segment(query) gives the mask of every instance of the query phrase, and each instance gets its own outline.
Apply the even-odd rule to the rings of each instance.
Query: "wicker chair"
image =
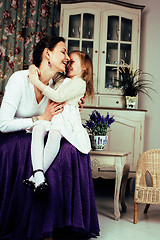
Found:
[[[144,213],[147,213],[150,204],[155,204],[160,205],[160,149],[152,149],[154,150],[149,150],[143,153],[140,157],[137,164],[136,175],[135,191],[134,200],[134,222],[136,225],[137,221],[137,215],[138,203],[146,203],[146,207],[145,208]],[[151,177],[152,181],[152,185],[151,187],[147,186],[145,176],[146,173],[149,173]]]

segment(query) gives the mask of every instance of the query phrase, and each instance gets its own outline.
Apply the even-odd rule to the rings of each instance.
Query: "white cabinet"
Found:
[[[102,115],[106,116],[108,111],[111,116],[114,115],[115,121],[111,126],[111,131],[109,131],[108,136],[108,141],[105,150],[107,150],[111,152],[115,151],[126,152],[131,152],[128,157],[129,159],[130,167],[130,171],[135,171],[137,163],[137,161],[139,157],[143,152],[144,137],[144,133],[145,113],[147,111],[141,110],[116,109],[110,108],[97,108],[87,107],[82,110],[81,114],[82,122],[85,122],[86,119],[89,119],[89,113],[90,115],[94,109],[98,110]]]
[[[66,40],[66,44],[69,52],[73,50],[81,50],[89,54],[93,61],[94,79],[94,87],[96,95],[94,103],[87,102],[86,105],[100,107],[105,105],[105,107],[124,107],[124,101],[122,97],[121,89],[119,89],[119,84],[120,72],[113,69],[122,65],[121,58],[127,63],[133,65],[134,69],[139,68],[139,57],[140,35],[141,12],[144,6],[130,4],[117,1],[108,0],[98,1],[80,1],[60,0],[61,5],[60,33]]]

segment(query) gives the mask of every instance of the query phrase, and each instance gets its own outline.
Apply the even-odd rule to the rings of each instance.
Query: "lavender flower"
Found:
[[[96,110],[94,110],[90,116],[89,114],[90,118],[89,120],[86,120],[85,124],[82,125],[88,130],[89,134],[97,136],[98,135],[103,135],[105,136],[107,134],[108,130],[109,127],[110,129],[110,125],[115,121],[114,116],[110,117],[108,112],[107,111],[107,116],[105,117],[102,115]]]

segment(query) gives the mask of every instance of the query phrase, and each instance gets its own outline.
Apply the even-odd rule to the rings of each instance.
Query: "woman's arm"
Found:
[[[25,130],[25,129],[33,124],[32,118],[15,118],[16,109],[11,105],[4,101],[2,101],[2,103],[0,111],[0,131],[5,133],[6,132],[12,132],[16,131]]]
[[[20,118],[15,117],[19,104],[20,104],[23,93],[22,88],[23,90],[23,76],[21,72],[21,71],[14,73],[10,78],[6,86],[5,93],[0,110],[0,131],[3,132],[12,132],[17,131],[24,130],[29,127],[32,126],[33,122],[32,120],[32,116],[30,116],[23,118],[24,117]],[[44,115],[38,116],[40,120],[41,119],[50,121],[54,115],[62,111],[63,111],[63,106],[64,104],[60,106],[56,103],[54,103],[50,101],[47,106],[44,110]],[[61,109],[59,108],[62,107]]]
[[[85,103],[85,98],[87,94],[85,91],[84,97],[81,98],[80,100],[82,100],[78,103],[79,105],[79,111],[82,111],[84,103]]]
[[[27,127],[25,126],[31,126],[32,122],[32,119],[30,118],[24,118],[26,119],[19,118],[15,118],[15,115],[19,104],[21,100],[22,95],[23,83],[22,78],[23,76],[24,75],[19,72],[15,72],[10,78],[6,86],[5,92],[0,110],[0,131],[5,132],[11,132],[16,131],[23,130]]]
[[[0,131],[4,133],[8,132],[12,132],[17,131],[24,130],[29,127],[32,126],[33,122],[32,117],[26,118],[15,118],[16,109],[11,105],[3,101],[0,110]],[[45,120],[50,121],[54,115],[55,115],[63,111],[64,103],[62,104],[55,103],[50,100],[49,100],[48,104],[43,115],[39,115],[38,118],[40,120]]]

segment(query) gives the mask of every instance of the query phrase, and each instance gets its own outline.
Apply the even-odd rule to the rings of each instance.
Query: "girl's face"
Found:
[[[67,67],[67,76],[70,78],[77,77],[81,78],[82,74],[82,70],[83,72],[80,59],[79,55],[75,53],[71,53],[70,56],[70,62]]]
[[[57,44],[54,49],[55,50],[53,50],[49,52],[50,58],[50,63],[51,69],[52,67],[55,72],[65,72],[67,63],[69,60],[70,59],[68,55],[67,56],[67,51],[65,43],[61,41],[62,42],[57,43]]]

